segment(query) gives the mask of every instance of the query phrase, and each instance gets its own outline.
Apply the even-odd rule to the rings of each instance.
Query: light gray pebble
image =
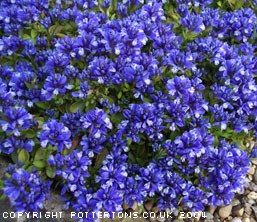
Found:
[[[230,221],[233,222],[242,222],[242,220],[241,219],[237,217],[238,218],[234,218]]]
[[[254,205],[255,204],[255,200],[251,199],[249,199],[248,202],[249,204]]]
[[[257,171],[256,171],[253,177],[254,182],[257,183]]]
[[[231,213],[232,209],[232,205],[227,205],[229,206],[221,207],[219,210],[219,216],[222,218],[227,218]]]
[[[153,208],[154,202],[153,201],[149,201],[144,204],[145,209],[149,211]]]
[[[233,199],[232,202],[232,207],[236,206],[240,204],[240,201],[237,199]]]
[[[252,182],[249,188],[251,191],[257,192],[257,185],[253,183]]]
[[[243,195],[245,191],[244,187],[241,191],[237,192],[239,195]]]
[[[205,219],[213,219],[214,217],[214,215],[208,212],[206,212],[206,216],[207,218]]]
[[[173,213],[175,217],[176,216],[177,217],[179,213],[178,209],[177,211],[176,209]]]
[[[219,218],[219,215],[217,211],[214,215],[214,218],[217,219]]]
[[[255,217],[257,217],[257,207],[252,206],[252,210],[254,211]]]
[[[249,215],[251,215],[252,211],[251,204],[247,203],[246,202],[244,206],[245,212]]]
[[[248,172],[246,172],[250,175],[253,175],[255,172],[255,166],[251,166]]]
[[[253,159],[251,161],[253,165],[257,165],[257,158]]]
[[[162,222],[166,222],[167,221],[166,218],[157,218],[157,221]]]
[[[242,197],[241,201],[244,205],[244,203],[248,203],[248,198],[246,197]]]

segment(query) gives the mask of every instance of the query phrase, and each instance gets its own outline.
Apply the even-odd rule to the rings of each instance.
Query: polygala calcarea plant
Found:
[[[230,204],[235,192],[242,190],[251,159],[257,157],[256,147],[249,151],[245,145],[248,140],[256,138],[257,122],[257,1],[179,0],[47,0],[0,0],[0,153],[15,163],[7,168],[5,178],[0,184],[6,198],[15,211],[39,211],[49,196],[50,188],[57,189],[65,207],[78,212],[89,212],[88,216],[79,221],[98,221],[91,212],[122,212],[124,204],[131,208],[136,202],[140,207],[147,201],[151,201],[160,209],[202,211],[207,206],[216,206]]]

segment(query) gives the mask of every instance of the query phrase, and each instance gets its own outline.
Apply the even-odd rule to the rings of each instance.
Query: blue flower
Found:
[[[96,110],[92,110],[88,111],[88,113],[81,117],[80,120],[82,124],[83,129],[91,129],[90,133],[96,138],[100,138],[102,134],[106,135],[107,133],[107,129],[112,129],[112,124],[104,111],[98,108],[94,109]]]
[[[145,199],[147,192],[145,192],[145,188],[143,184],[144,183],[140,183],[137,181],[132,177],[128,177],[126,181],[124,192],[124,198],[125,202],[129,205],[129,208],[133,208],[131,207],[133,206],[135,201],[140,205],[144,203],[143,202],[146,198]]]
[[[75,113],[65,113],[62,117],[61,115],[61,120],[63,121],[65,125],[69,127],[69,128],[72,132],[72,136],[75,136],[80,130],[81,132],[82,124],[80,121],[80,119],[82,116],[83,115],[80,109]]]
[[[257,147],[254,147],[251,152],[250,157],[253,158],[257,158]]]
[[[144,186],[144,191],[146,191],[148,196],[152,197],[157,193],[162,191],[164,184],[164,180],[163,176],[164,176],[163,172],[153,163],[150,163],[146,168],[142,168],[140,169],[140,173],[139,177],[138,174],[135,178],[138,182]]]
[[[205,25],[203,23],[203,18],[199,15],[197,15],[193,13],[191,14],[190,14],[183,18],[181,18],[181,24],[186,27],[189,31],[192,31],[196,33],[196,34],[203,30],[205,30]]]
[[[54,166],[59,169],[61,169],[64,165],[64,157],[59,153],[58,152],[55,156],[51,155],[50,155],[48,159],[48,163]]]
[[[3,36],[1,40],[0,38],[0,54],[3,55],[8,55],[10,56],[20,48],[23,48],[24,46],[24,44],[20,36],[19,37],[10,35],[11,36],[5,37],[7,36]]]
[[[178,13],[181,17],[185,17],[189,15],[189,13],[188,6],[185,4],[179,4],[177,8],[176,9]]]
[[[30,153],[30,159],[34,160],[34,148],[42,147],[50,152],[46,168],[48,177],[53,173],[61,189],[60,193],[66,209],[70,208],[78,212],[88,212],[88,218],[75,217],[81,222],[100,221],[100,217],[95,219],[92,212],[120,212],[124,203],[132,207],[135,202],[140,205],[151,199],[160,210],[181,208],[195,212],[202,211],[207,204],[214,206],[230,203],[234,193],[242,189],[250,159],[256,157],[256,147],[248,154],[230,141],[230,131],[257,136],[257,93],[256,76],[257,72],[256,43],[257,16],[253,7],[256,1],[245,1],[241,9],[222,11],[216,3],[211,0],[176,0],[172,2],[165,0],[123,0],[119,2],[110,0],[74,0],[70,1],[62,0],[51,1],[43,0],[1,0],[0,5],[0,54],[2,66],[0,66],[0,153],[14,156],[23,149]],[[19,163],[8,168],[3,190],[16,211],[36,211],[42,207],[50,186],[44,183],[35,171],[27,171]],[[86,103],[75,113],[70,112],[78,102]],[[37,138],[29,139],[31,130],[40,130]],[[224,135],[215,130],[227,131]],[[227,140],[220,139],[228,136]]]
[[[183,96],[189,96],[187,95],[192,94],[195,92],[195,88],[191,85],[191,82],[189,78],[187,78],[183,75],[179,77],[177,76],[174,77],[176,78],[170,79],[168,80],[166,86],[167,91],[168,89],[169,94],[171,97],[175,97],[179,98]]]
[[[58,53],[64,54],[65,55],[69,57],[75,57],[73,56],[74,54],[74,44],[75,40],[72,38],[68,38],[70,37],[66,36],[62,39],[60,39],[56,41],[55,47]]]
[[[79,70],[74,67],[75,66],[69,65],[67,66],[66,66],[63,72],[65,75],[66,76],[69,78],[76,78],[79,74]]]
[[[57,96],[59,94],[65,95],[66,90],[70,90],[72,87],[71,85],[67,83],[67,79],[66,76],[59,74],[53,74],[48,76],[44,84],[44,89],[42,89],[42,93],[45,97],[46,100],[51,100],[53,95]]]
[[[87,155],[91,158],[94,157],[95,153],[98,154],[100,154],[100,149],[101,151],[104,147],[104,143],[106,140],[105,136],[103,136],[99,138],[94,138],[96,137],[92,134],[91,134],[88,136],[84,135],[81,140],[80,143],[80,144],[82,147],[82,149],[85,153]]]
[[[2,111],[9,106],[15,105],[15,102],[13,96],[14,98],[15,93],[10,90],[8,90],[7,85],[0,77],[0,112],[4,112]],[[1,70],[1,65],[0,68]]]
[[[98,83],[103,84],[107,84],[107,85],[112,82],[113,75],[116,71],[115,64],[110,60],[109,59],[102,56],[103,57],[94,57],[93,61],[89,63],[88,69],[89,71],[89,77],[95,80],[98,80]]]
[[[127,15],[128,7],[124,4],[120,2],[118,2],[117,5],[117,10],[119,14],[119,16],[124,17]]]
[[[107,155],[105,161],[103,161],[103,165],[100,169],[99,172],[100,176],[96,176],[95,180],[96,180],[97,184],[100,180],[101,184],[101,187],[105,189],[107,187],[116,187],[120,189],[124,189],[125,187],[125,182],[127,175],[128,177],[127,168],[127,162],[126,164],[127,156],[126,154],[121,155],[121,151],[117,150],[114,154],[114,151]]]
[[[82,91],[76,92],[72,92],[72,96],[75,97],[82,98],[86,98],[87,95],[89,90],[90,90],[90,86],[87,81],[84,81],[84,82],[80,84],[80,90]]]
[[[138,23],[133,21],[127,20],[127,22],[128,24],[122,28],[121,33],[123,37],[123,41],[125,41],[129,47],[131,47],[137,49],[142,48],[147,43],[148,39],[145,34],[141,27]]]
[[[49,28],[51,24],[51,20],[50,16],[48,16],[44,17],[44,18],[40,20],[40,23],[45,27],[43,28],[48,29]]]
[[[46,65],[50,70],[55,68],[60,67],[58,68],[64,67],[68,65],[70,61],[68,55],[65,53],[61,53],[56,50],[55,50],[51,52],[46,63]]]
[[[241,191],[245,182],[246,173],[249,169],[248,167],[250,163],[246,151],[240,150],[236,143],[231,145],[224,140],[221,140],[218,149],[213,149],[210,157],[206,162],[208,167],[209,177],[202,181],[204,188],[211,190],[207,195],[209,205],[215,206],[220,205],[223,200],[225,205],[230,204],[232,199],[234,195],[233,191]]]
[[[62,123],[59,122],[55,120],[50,120],[50,121],[44,124],[42,128],[43,130],[44,131],[39,133],[40,145],[45,148],[46,147],[49,145],[51,145],[56,146],[59,152],[61,152],[63,149],[65,147],[69,149],[71,147],[72,143],[70,137],[71,137],[71,133],[69,129]]]
[[[86,188],[84,186],[86,182],[85,178],[89,177],[90,175],[88,171],[88,165],[89,167],[92,163],[88,156],[84,155],[83,151],[75,150],[74,152],[69,155],[65,156],[63,160],[64,162],[64,169],[58,169],[55,173],[56,175],[60,175],[65,181],[65,182],[61,191],[61,195],[65,195],[64,194],[67,190],[72,193],[76,198],[81,195]],[[51,156],[50,163],[54,163],[54,165],[62,163],[59,156],[56,155],[55,159],[54,161],[52,157]]]
[[[20,140],[14,137],[9,137],[11,138],[8,138],[4,141],[0,142],[2,143],[0,146],[0,151],[6,154],[10,154],[17,150],[25,149],[26,150],[29,152],[31,152],[35,144],[33,140],[30,139],[26,140]]]
[[[56,116],[55,110],[53,109],[47,109],[45,112],[47,116],[49,116],[51,118]]]
[[[41,48],[46,48],[48,43],[45,37],[37,37],[36,41],[36,45]]]
[[[124,120],[119,124],[118,129],[127,133],[127,139],[128,139],[132,138],[134,142],[137,142],[141,140],[138,136],[139,133],[144,133],[144,132],[148,135],[150,139],[155,140],[162,140],[163,135],[161,131],[167,127],[163,126],[162,127],[162,122],[163,110],[156,105],[158,104],[143,103],[145,104],[131,104],[129,105],[130,109],[124,109],[123,111],[123,115],[127,118],[125,119],[130,119],[130,121],[126,120]]]
[[[100,188],[94,195],[95,200],[96,198],[97,203],[96,205],[99,210],[105,209],[105,212],[120,212],[122,211],[123,197],[121,193],[119,193],[115,186],[113,186],[109,188],[107,186],[104,190],[104,188]]]
[[[28,211],[37,211],[43,208],[43,204],[45,199],[51,199],[48,195],[50,191],[50,187],[51,183],[44,183],[38,173],[34,169],[31,174],[26,170],[13,166],[11,172],[9,169],[8,172],[12,176],[4,181],[4,186],[3,190],[4,194],[8,197],[10,201],[16,212],[21,211],[21,212]]]
[[[172,73],[176,73],[179,71],[184,72],[186,68],[187,69],[193,69],[195,66],[193,62],[195,55],[195,54],[180,52],[180,50],[175,49],[171,49],[173,50],[170,50],[166,57],[163,57],[162,60],[163,65],[171,66],[173,68],[171,69]]]
[[[102,6],[105,12],[108,8],[109,8],[112,2],[111,0],[103,0],[102,5]]]
[[[21,131],[19,130],[25,130],[29,128],[31,126],[33,117],[31,116],[33,115],[29,114],[25,108],[19,107],[18,106],[13,108],[12,107],[8,107],[5,111],[5,117],[8,119],[6,120],[1,119],[0,122],[3,131],[7,133],[14,133],[15,136],[20,136]]]

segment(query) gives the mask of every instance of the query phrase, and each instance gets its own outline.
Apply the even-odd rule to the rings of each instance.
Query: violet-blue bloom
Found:
[[[62,123],[59,122],[55,120],[50,120],[50,122],[45,123],[42,128],[43,130],[44,131],[39,133],[40,145],[45,148],[46,147],[49,145],[51,145],[56,146],[59,152],[61,152],[64,148],[65,147],[69,149],[71,147],[72,143],[70,137],[71,137],[71,133],[69,129]]]

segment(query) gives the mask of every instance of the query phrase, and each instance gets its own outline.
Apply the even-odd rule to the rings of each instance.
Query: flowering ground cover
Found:
[[[41,209],[51,188],[60,190],[60,196],[65,206],[79,212],[119,212],[123,210],[124,204],[132,207],[135,202],[142,207],[146,201],[154,201],[159,210],[172,209],[200,211],[206,206],[228,205],[236,192],[242,189],[251,158],[257,158],[257,146],[247,153],[245,142],[257,135],[257,45],[257,1],[232,0],[228,1],[206,0],[148,0],[111,0],[1,0],[0,8],[0,153],[14,162],[6,170],[6,178],[0,185],[6,197],[15,211],[36,211]],[[89,213],[87,217],[79,221],[95,221],[93,214]]]

